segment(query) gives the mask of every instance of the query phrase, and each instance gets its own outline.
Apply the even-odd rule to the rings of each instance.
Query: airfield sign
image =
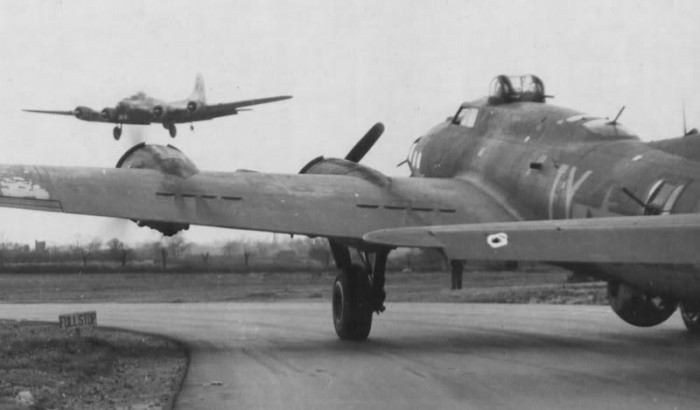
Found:
[[[59,327],[66,329],[74,328],[78,329],[84,327],[92,327],[96,326],[96,311],[90,311],[86,312],[72,313],[69,314],[59,315]]]

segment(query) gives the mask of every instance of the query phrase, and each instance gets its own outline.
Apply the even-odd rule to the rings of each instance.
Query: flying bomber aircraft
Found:
[[[497,77],[492,81],[488,97],[459,105],[457,112],[413,142],[407,160],[411,177],[390,177],[359,163],[383,132],[383,125],[375,124],[344,158],[314,158],[296,174],[201,172],[182,152],[171,146],[139,144],[129,149],[113,168],[0,165],[0,206],[131,219],[170,236],[192,224],[304,235],[327,238],[339,271],[331,293],[334,328],[340,339],[365,340],[370,332],[373,314],[384,311],[386,260],[391,250],[400,246],[440,249],[452,260],[536,260],[560,265],[607,281],[610,306],[619,317],[632,325],[646,327],[664,323],[680,305],[684,325],[692,332],[700,332],[700,196],[700,159],[687,150],[679,156],[675,141],[645,143],[618,122],[621,112],[612,121],[548,104],[543,82],[537,76]]]
[[[177,135],[176,123],[191,123],[224,116],[235,115],[239,112],[249,110],[245,107],[278,101],[293,98],[289,96],[279,96],[211,105],[207,105],[203,77],[199,73],[196,78],[193,92],[187,99],[173,102],[165,102],[149,96],[142,92],[137,93],[118,102],[115,107],[106,107],[100,112],[84,106],[78,106],[74,110],[66,111],[24,109],[25,112],[64,115],[71,115],[81,120],[95,122],[103,122],[117,124],[113,130],[113,136],[115,140],[120,140],[123,124],[148,125],[152,123],[161,123],[173,139]],[[194,129],[192,124],[190,129]]]

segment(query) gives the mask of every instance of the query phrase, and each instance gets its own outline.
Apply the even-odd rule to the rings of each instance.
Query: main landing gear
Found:
[[[118,141],[120,139],[122,132],[122,124],[118,124],[120,125],[114,127],[113,131],[113,135],[114,139]]]
[[[650,327],[655,326],[667,320],[675,311],[678,305],[676,301],[648,294],[638,290],[627,284],[611,281],[608,285],[607,293],[611,308],[622,319],[626,322],[635,326],[642,327]]]
[[[380,250],[373,253],[365,252],[361,253],[362,264],[352,263],[349,250],[346,246],[331,242],[331,247],[336,263],[340,269],[333,286],[332,299],[333,320],[336,333],[341,340],[366,340],[370,332],[372,323],[372,314],[375,312],[379,313],[385,310],[384,303],[385,297],[384,284],[386,263],[389,250]],[[370,260],[374,254],[374,263]]]
[[[163,123],[163,127],[169,131],[169,135],[173,138],[175,138],[177,134],[177,129],[174,123]]]

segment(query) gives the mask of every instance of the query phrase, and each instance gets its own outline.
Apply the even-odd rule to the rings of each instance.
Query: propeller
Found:
[[[346,160],[358,163],[363,158],[376,142],[383,133],[385,128],[382,123],[378,122],[373,126],[370,129],[356,144],[345,157]]]

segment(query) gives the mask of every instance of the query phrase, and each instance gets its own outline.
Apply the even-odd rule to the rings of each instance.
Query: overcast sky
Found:
[[[689,125],[700,127],[700,4],[696,1],[524,1],[209,1],[0,1],[0,127],[0,163],[111,166],[134,142],[174,143],[203,169],[232,171],[239,168],[295,173],[309,160],[317,155],[343,156],[374,122],[383,121],[387,131],[363,162],[390,175],[408,174],[394,165],[404,159],[411,141],[455,111],[459,103],[486,95],[489,80],[497,74],[535,73],[542,78],[553,103],[600,116],[614,116],[622,105],[628,106],[620,120],[647,141],[681,135],[683,99]],[[194,134],[182,124],[174,141],[161,126],[126,126],[121,142],[114,142],[110,124],[86,123],[70,117],[27,114],[21,108],[70,109],[82,104],[100,110],[139,90],[168,101],[188,97],[198,71],[203,74],[210,103],[288,94],[295,99],[256,107],[253,112],[196,124]],[[153,231],[110,219],[0,209],[0,236],[5,240],[28,242],[38,239],[60,242],[117,237],[131,242],[159,238]],[[242,232],[208,228],[191,228],[185,238],[198,241],[240,237]]]

